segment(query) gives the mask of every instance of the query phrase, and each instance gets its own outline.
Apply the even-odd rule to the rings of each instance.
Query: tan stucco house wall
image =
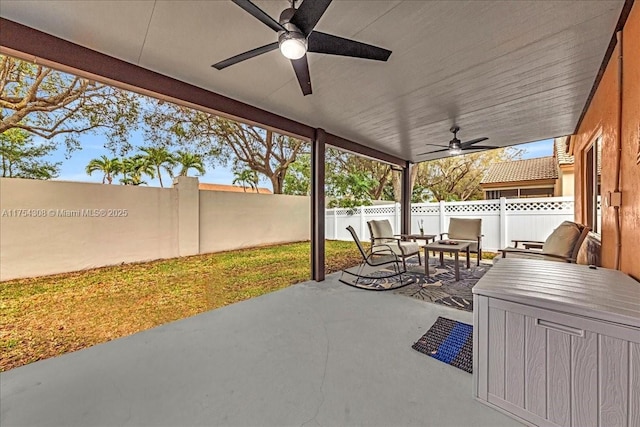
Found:
[[[617,139],[619,134],[621,139],[620,182],[620,190],[622,194],[622,203],[620,209],[620,231],[621,238],[620,269],[640,280],[640,262],[638,262],[640,251],[640,166],[638,162],[640,149],[640,54],[640,5],[636,2],[633,6],[623,29],[622,126],[618,130],[618,45],[607,66],[601,81],[577,132],[572,138],[571,145],[575,160],[575,173],[576,221],[586,222],[589,203],[587,199],[585,157],[594,140],[600,136],[602,140],[602,157],[601,192],[604,200],[608,192],[613,192],[616,185]],[[602,215],[602,263],[604,267],[615,268],[615,256],[617,243],[615,211],[614,207],[606,207],[603,202]]]

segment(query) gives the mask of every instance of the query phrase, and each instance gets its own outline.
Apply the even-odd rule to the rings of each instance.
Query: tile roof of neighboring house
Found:
[[[244,188],[241,186],[229,185],[219,184],[199,183],[199,190],[217,191],[234,192],[239,192],[256,193],[256,190],[250,187]],[[263,194],[272,194],[272,192],[269,188],[258,187],[258,193]]]
[[[480,184],[523,181],[549,179],[558,179],[558,172],[555,158],[553,156],[522,160],[503,162],[494,164],[489,168]]]
[[[554,144],[555,156],[557,157],[559,165],[570,165],[574,164],[574,156],[567,153],[568,137],[562,137],[560,138],[554,138]]]

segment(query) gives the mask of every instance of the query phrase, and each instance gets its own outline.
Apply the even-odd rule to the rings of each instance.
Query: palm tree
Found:
[[[125,185],[136,185],[147,184],[147,182],[142,180],[142,174],[147,175],[153,179],[155,176],[155,170],[154,166],[147,162],[147,158],[139,154],[132,157],[123,159],[122,162],[122,168],[123,178],[119,181]]]
[[[246,193],[247,186],[251,188],[256,190],[257,194],[259,192],[257,187],[258,183],[258,176],[255,170],[249,169],[245,169],[241,171],[234,171],[235,179],[231,182],[234,184],[240,183]]]
[[[161,170],[164,169],[172,178],[173,174],[173,168],[177,164],[172,154],[164,147],[144,147],[140,150],[145,153],[143,157],[147,160],[146,161],[155,169],[161,188],[163,184],[161,176]]]
[[[122,165],[121,161],[117,158],[113,158],[109,159],[105,154],[99,158],[91,160],[86,167],[86,172],[88,175],[92,175],[92,173],[98,171],[104,174],[103,176],[102,183],[108,182],[108,184],[112,184],[113,179],[115,175],[121,173],[122,169]]]
[[[201,155],[179,150],[175,153],[174,158],[177,164],[180,168],[179,176],[187,176],[189,169],[195,169],[201,176],[206,172],[204,166],[203,160]]]

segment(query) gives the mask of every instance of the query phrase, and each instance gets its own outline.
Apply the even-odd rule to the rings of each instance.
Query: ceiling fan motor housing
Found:
[[[284,55],[290,59],[300,59],[306,52],[308,47],[306,37],[297,26],[290,22],[290,20],[297,10],[293,8],[288,8],[283,11],[280,16],[279,23],[288,31],[280,31],[278,39],[280,49]]]

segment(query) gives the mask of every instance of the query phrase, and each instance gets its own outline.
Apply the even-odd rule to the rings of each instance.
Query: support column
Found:
[[[325,152],[326,134],[323,129],[316,129],[314,139],[312,140],[311,161],[311,275],[313,280],[318,281],[324,281],[325,277]]]
[[[401,202],[401,234],[410,234],[411,230],[411,201],[412,197],[411,174],[411,168],[414,167],[410,162],[406,162],[405,166],[402,170],[402,194],[400,204]]]

